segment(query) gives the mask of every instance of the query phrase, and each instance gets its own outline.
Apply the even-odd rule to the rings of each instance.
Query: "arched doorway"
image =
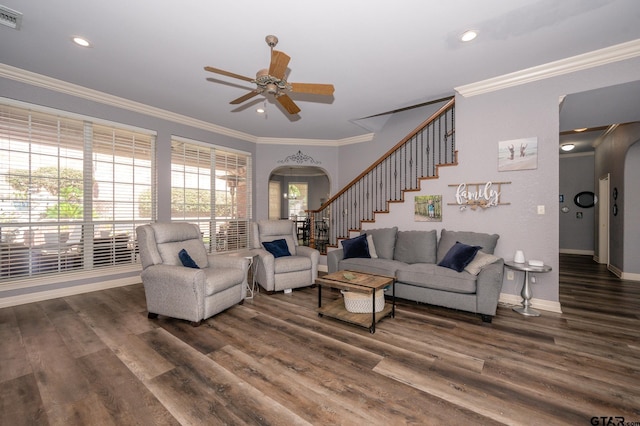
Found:
[[[293,216],[304,216],[304,210],[316,210],[329,198],[330,190],[330,180],[325,170],[316,166],[281,166],[271,171],[269,178],[269,198],[270,202],[269,213],[269,219],[289,219]]]

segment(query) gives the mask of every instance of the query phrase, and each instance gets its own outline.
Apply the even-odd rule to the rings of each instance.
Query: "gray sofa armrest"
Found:
[[[204,315],[205,275],[204,270],[163,264],[149,266],[141,272],[141,276],[145,290],[148,312],[180,318],[195,322],[202,320]]]
[[[501,259],[482,268],[477,279],[477,312],[484,315],[495,316],[503,281],[504,260]]]
[[[331,273],[335,272],[339,270],[339,261],[343,259],[344,255],[343,249],[335,249],[337,250],[332,250],[327,253],[327,262],[328,272]]]
[[[211,254],[206,257],[208,257],[209,267],[214,268],[218,267],[229,268],[242,269],[245,273],[249,271],[248,270],[250,260],[243,257],[237,256],[233,256],[222,254],[211,255]]]

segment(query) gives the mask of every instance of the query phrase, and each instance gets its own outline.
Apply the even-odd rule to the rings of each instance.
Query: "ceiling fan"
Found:
[[[287,69],[288,64],[291,58],[283,52],[272,49],[279,43],[277,37],[273,35],[267,35],[265,40],[271,49],[271,61],[268,69],[262,69],[257,72],[255,79],[220,69],[208,66],[204,68],[207,71],[235,78],[253,83],[257,85],[256,89],[230,102],[230,104],[240,104],[251,98],[260,94],[270,94],[275,96],[275,98],[289,114],[296,114],[301,111],[294,101],[288,96],[287,92],[302,93],[324,95],[332,95],[334,91],[334,86],[330,84],[296,83],[287,83],[285,74]]]

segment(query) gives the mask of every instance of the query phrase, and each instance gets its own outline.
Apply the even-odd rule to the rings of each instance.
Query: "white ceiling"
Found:
[[[260,137],[337,140],[365,135],[370,131],[355,122],[360,118],[455,94],[453,88],[640,38],[640,2],[636,0],[457,0],[446,1],[394,0],[254,1],[212,1],[120,0],[98,1],[76,0],[0,0],[1,4],[24,14],[20,31],[0,25],[0,62],[8,65]],[[239,108],[228,103],[254,87],[249,83],[206,72],[203,67],[208,65],[250,77],[269,64],[269,48],[263,39],[270,33],[280,38],[277,48],[291,56],[289,78],[290,82],[333,83],[336,89],[333,98],[291,95],[303,111],[292,118],[269,98],[266,117],[254,111],[263,98],[255,98]],[[463,45],[457,37],[470,27],[479,31],[477,40]],[[82,49],[69,40],[75,35],[85,36],[94,46]],[[570,96],[563,110],[566,120],[581,121],[571,117]]]

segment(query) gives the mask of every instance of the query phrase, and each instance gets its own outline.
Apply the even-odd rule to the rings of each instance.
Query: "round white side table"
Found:
[[[533,295],[532,292],[529,275],[531,273],[544,273],[552,270],[551,266],[546,265],[540,266],[534,266],[530,265],[526,262],[522,263],[517,263],[513,261],[505,261],[505,267],[512,269],[512,270],[524,272],[524,281],[521,293],[523,299],[521,307],[514,307],[513,310],[525,316],[541,316],[540,312],[531,308],[531,303],[530,301]]]

